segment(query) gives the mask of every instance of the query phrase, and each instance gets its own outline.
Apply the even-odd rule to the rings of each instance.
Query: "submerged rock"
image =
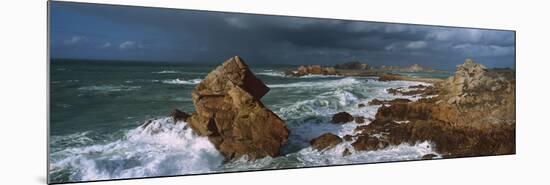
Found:
[[[344,149],[343,153],[342,151],[342,156],[346,156],[351,155],[351,153],[347,147],[346,149]]]
[[[331,133],[326,133],[310,141],[310,143],[312,147],[313,148],[320,151],[322,150],[331,148],[344,141],[340,137]]]
[[[340,112],[334,115],[333,116],[331,122],[337,124],[341,123],[345,123],[349,122],[354,121],[354,117],[350,114],[346,112]]]
[[[359,124],[365,123],[365,117],[363,116],[357,116],[359,117],[355,117],[355,121],[358,125]]]
[[[434,158],[438,156],[434,154],[425,154],[427,155],[423,155],[421,159],[424,160],[429,160]]]
[[[286,143],[289,133],[283,120],[270,110],[263,105],[260,100],[270,89],[252,73],[248,67],[240,57],[237,56],[229,59],[208,74],[196,87],[192,93],[192,97],[196,112],[187,120],[191,128],[200,135],[207,136],[217,149],[228,159],[238,158],[242,156],[247,156],[251,159],[261,158],[268,156],[278,156],[280,153],[280,148]]]

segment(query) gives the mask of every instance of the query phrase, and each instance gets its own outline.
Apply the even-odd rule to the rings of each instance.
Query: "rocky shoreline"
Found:
[[[410,87],[413,91],[404,91],[400,89],[388,89],[388,93],[392,93],[404,95],[422,97],[416,101],[405,99],[383,100],[373,99],[368,105],[381,105],[372,121],[367,125],[357,126],[354,135],[347,135],[343,138],[327,137],[314,139],[316,146],[332,146],[318,142],[334,143],[342,139],[352,141],[353,150],[346,149],[342,155],[349,155],[351,151],[369,151],[383,149],[391,145],[398,145],[404,143],[412,144],[424,141],[431,141],[435,146],[435,150],[445,158],[458,157],[492,155],[515,154],[515,78],[509,71],[489,70],[482,65],[475,63],[471,60],[466,60],[464,64],[457,66],[456,74],[445,81],[441,80],[433,82],[433,86],[420,86]],[[421,159],[432,159],[435,154],[428,154]],[[319,150],[323,150],[328,147],[315,147]],[[425,82],[430,80],[417,79],[416,81]],[[338,113],[335,117],[345,113]],[[397,78],[392,80],[403,80]]]
[[[390,81],[394,80],[413,81],[420,81],[428,83],[436,83],[441,81],[441,79],[433,78],[416,78],[399,75],[391,72],[416,72],[439,73],[444,71],[437,70],[427,67],[423,67],[417,64],[412,65],[407,67],[389,66],[382,66],[378,68],[373,67],[366,64],[355,61],[356,62],[350,62],[338,64],[328,67],[323,67],[319,65],[300,66],[296,69],[288,69],[284,71],[284,76],[299,77],[310,75],[338,76],[357,77],[379,77],[379,81]]]
[[[380,106],[372,119],[343,112],[336,113],[331,120],[331,124],[345,124],[353,121],[358,124],[369,123],[357,126],[352,134],[341,137],[330,133],[326,133],[310,141],[311,148],[320,151],[331,149],[343,142],[351,142],[351,148],[346,148],[342,153],[343,157],[361,151],[372,151],[406,143],[413,145],[420,142],[428,141],[434,144],[434,150],[444,158],[486,155],[515,154],[515,76],[512,72],[504,70],[490,70],[470,60],[466,60],[464,64],[458,65],[455,75],[446,79],[414,78],[383,73],[378,75],[380,81],[404,80],[427,83],[431,85],[414,85],[407,88],[386,88],[387,93],[409,97],[415,97],[415,100],[400,98],[389,100],[372,99],[367,105],[361,103],[357,105],[358,109],[367,106]],[[237,56],[229,59],[208,74],[201,83],[196,86],[192,96],[196,112],[189,114],[175,109],[171,115],[175,122],[184,121],[199,135],[207,137],[228,161],[245,156],[250,160],[266,157],[275,157],[281,155],[281,149],[287,142],[290,132],[282,119],[264,106],[260,100],[270,89],[255,76],[241,58]],[[368,69],[365,65],[354,64],[337,67],[341,70],[317,66],[300,67],[301,74],[342,75],[339,71],[357,67]],[[421,159],[431,159],[440,155],[427,154]]]

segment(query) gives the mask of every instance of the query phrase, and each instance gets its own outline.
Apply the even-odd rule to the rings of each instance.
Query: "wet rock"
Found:
[[[343,141],[340,137],[331,133],[326,133],[310,141],[311,147],[320,151],[326,149],[331,148],[337,145]]]
[[[421,159],[424,160],[429,160],[434,158],[438,156],[434,154],[425,154],[427,155],[423,155]]]
[[[385,104],[402,103],[407,103],[411,102],[411,100],[402,98],[396,98],[398,99],[388,100],[390,101],[386,100],[382,100],[376,99],[371,100],[368,104],[371,105],[380,105]]]
[[[351,155],[351,151],[350,153],[349,149],[346,148],[346,150],[345,148],[342,154],[342,156],[346,156]]]
[[[413,85],[408,87],[412,89],[426,88],[429,87],[421,84],[418,85]]]
[[[355,117],[355,121],[358,125],[359,124],[365,123],[365,117],[361,116],[357,116],[359,117]]]
[[[346,141],[352,141],[353,140],[353,136],[351,135],[346,135],[342,138]]]
[[[381,142],[378,138],[369,136],[367,135],[360,135],[354,143],[352,143],[352,147],[353,146],[355,150],[360,151],[370,151],[375,150],[382,149],[388,146],[388,144],[384,142]]]
[[[366,106],[365,104],[361,103],[359,103],[358,106],[358,108],[362,108]]]
[[[177,123],[179,121],[185,121],[183,122],[187,121],[187,120],[191,115],[185,112],[181,111],[177,109],[174,109],[171,114],[171,116],[173,120],[174,123]]]
[[[350,114],[346,112],[340,112],[334,115],[333,116],[331,122],[336,124],[340,124],[350,122],[354,120],[354,117]]]
[[[278,156],[280,153],[280,149],[286,142],[290,131],[286,127],[284,121],[261,103],[259,99],[268,92],[269,88],[252,73],[248,67],[240,57],[234,57],[229,59],[212,71],[197,85],[192,93],[193,102],[196,110],[187,120],[191,128],[200,135],[207,136],[217,149],[224,155],[226,159],[232,159],[247,155],[250,159],[262,158],[268,156]]]

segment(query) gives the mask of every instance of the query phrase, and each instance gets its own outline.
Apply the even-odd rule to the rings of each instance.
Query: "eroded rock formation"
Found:
[[[354,146],[356,149],[376,150],[375,144],[377,140],[371,139],[373,135],[383,133],[377,142],[388,142],[393,145],[404,143],[409,143],[413,144],[420,141],[430,141],[434,143],[436,151],[446,157],[455,157],[485,155],[510,154],[515,153],[515,80],[513,72],[488,70],[483,65],[475,63],[471,60],[466,60],[464,64],[457,66],[457,73],[444,82],[437,84],[431,89],[425,86],[409,87],[415,90],[405,91],[401,89],[388,90],[394,93],[423,96],[428,95],[437,95],[430,98],[423,98],[415,102],[408,102],[400,100],[387,101],[373,100],[368,104],[388,104],[379,108],[374,120],[367,125],[357,127],[358,138]]]
[[[264,106],[260,100],[270,89],[252,73],[244,62],[240,57],[237,56],[229,59],[208,74],[196,87],[192,93],[192,97],[196,111],[187,120],[190,127],[200,135],[206,136],[227,159],[232,159],[247,156],[251,159],[261,158],[268,156],[276,156],[280,154],[280,149],[286,142],[290,131],[286,127],[284,121],[271,111]]]

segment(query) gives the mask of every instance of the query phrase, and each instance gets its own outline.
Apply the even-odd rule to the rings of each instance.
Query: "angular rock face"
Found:
[[[378,110],[373,121],[368,124],[356,128],[356,132],[362,135],[385,134],[378,138],[393,145],[404,143],[412,144],[419,141],[430,141],[435,144],[434,149],[444,157],[508,154],[515,153],[515,81],[514,72],[510,70],[487,70],[482,65],[474,63],[469,59],[463,64],[458,66],[455,76],[440,84],[434,84],[431,91],[429,86],[411,86],[414,90],[406,92],[411,94],[421,93],[415,96],[421,96],[435,93],[435,97],[420,99],[414,102],[398,101],[373,101],[368,104],[386,104],[391,106],[381,106]],[[376,140],[372,141],[367,138],[356,136],[357,140],[354,144],[356,150],[367,149],[374,149]],[[390,92],[405,94],[399,89],[395,89]],[[430,158],[434,156],[426,156]]]
[[[227,159],[233,159],[243,156],[247,156],[251,159],[261,158],[267,156],[276,156],[280,154],[280,148],[284,145],[288,138],[289,132],[284,123],[278,116],[268,109],[259,101],[269,90],[265,84],[255,77],[248,67],[240,57],[236,56],[226,61],[208,74],[200,84],[198,84],[192,94],[193,101],[196,111],[187,121],[192,129],[202,136],[208,136],[209,139]]]

